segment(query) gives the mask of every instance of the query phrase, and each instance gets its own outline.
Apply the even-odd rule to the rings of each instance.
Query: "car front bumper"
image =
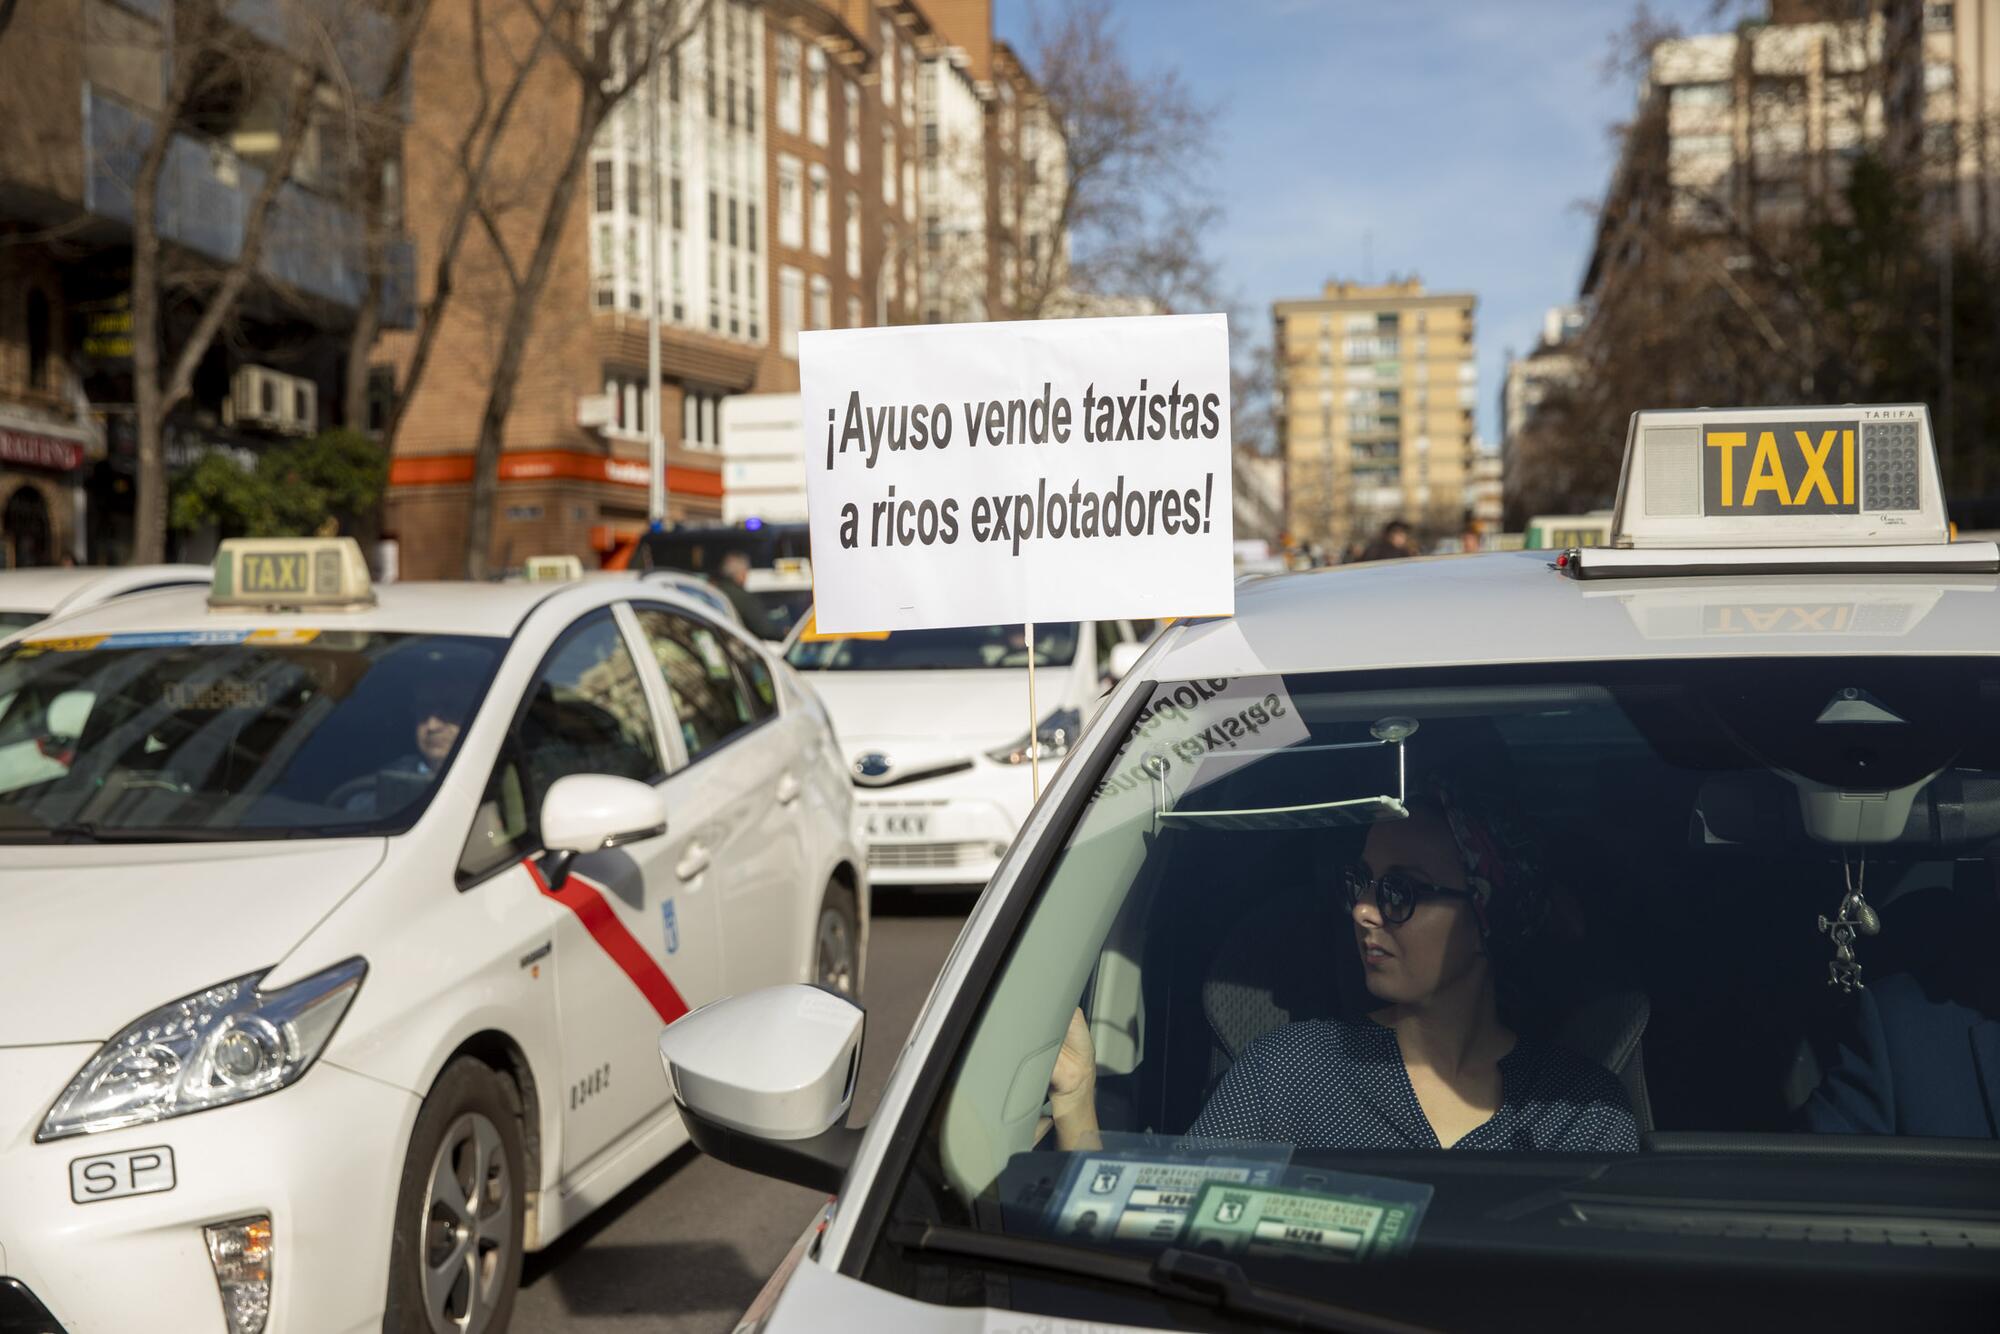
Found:
[[[50,1104],[96,1048],[84,1045],[0,1049],[0,1275],[18,1280],[69,1333],[153,1329],[201,1334],[227,1328],[203,1227],[260,1214],[272,1219],[272,1299],[267,1334],[380,1329],[386,1291],[397,1173],[419,1102],[412,1094],[321,1061],[294,1086],[243,1103],[138,1127],[36,1143],[34,1136]],[[172,1188],[78,1204],[72,1199],[72,1162],[160,1146],[173,1150]]]
[[[971,768],[883,788],[855,786],[855,840],[866,849],[870,881],[875,887],[918,885],[981,886],[989,879],[1027,816],[1033,797],[1028,766],[1004,765],[982,758],[974,760]],[[1044,782],[1052,777],[1055,761],[1044,763]]]

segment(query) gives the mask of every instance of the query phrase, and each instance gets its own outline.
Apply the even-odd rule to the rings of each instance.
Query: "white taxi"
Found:
[[[208,567],[182,564],[97,567],[41,568],[0,571],[0,643],[52,617],[70,614],[122,597],[174,587],[206,586],[210,577]]]
[[[1166,630],[1061,767],[976,907],[865,1129],[845,1124],[861,1012],[810,988],[782,988],[723,1001],[665,1030],[660,1045],[698,1145],[727,1161],[838,1193],[752,1308],[744,1328],[773,1331],[1089,1329],[1990,1329],[2000,1298],[2000,545],[1950,542],[1925,410],[1909,405],[1637,413],[1609,546],[1362,565],[1243,584],[1234,616]]]
[[[660,1025],[726,994],[795,980],[858,990],[869,907],[865,869],[850,837],[852,795],[825,719],[788,668],[698,604],[642,582],[370,587],[357,546],[345,540],[225,543],[210,587],[119,602],[45,626],[0,652],[0,744],[27,739],[43,762],[0,783],[0,1330],[497,1331],[506,1327],[524,1251],[544,1247],[686,1141],[654,1045]]]
[[[1028,813],[1036,765],[1045,779],[1074,744],[1109,683],[1136,661],[1151,621],[1055,622],[1034,625],[1035,725],[1030,732],[1029,626],[991,625],[867,634],[823,635],[808,618],[795,629],[785,655],[825,702],[840,738],[857,793],[858,838],[866,847],[872,878],[879,885],[980,886],[989,878]]]

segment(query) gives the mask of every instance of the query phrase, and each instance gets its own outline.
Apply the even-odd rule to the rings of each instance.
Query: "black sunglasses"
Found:
[[[1439,897],[1470,899],[1474,897],[1469,891],[1444,887],[1421,879],[1407,872],[1393,869],[1371,879],[1359,865],[1350,865],[1345,869],[1343,877],[1346,902],[1350,912],[1366,898],[1372,897],[1385,922],[1399,925],[1409,921],[1418,902],[1426,898]]]

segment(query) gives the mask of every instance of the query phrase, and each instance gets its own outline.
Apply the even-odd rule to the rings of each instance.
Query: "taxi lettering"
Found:
[[[1837,633],[1847,630],[1853,622],[1854,606],[1848,602],[1810,605],[1721,605],[1706,608],[1707,631],[1714,634],[1792,634]]]
[[[1850,420],[1761,425],[1720,422],[1705,425],[1703,450],[1704,514],[1711,516],[1746,515],[1817,515],[1858,513],[1857,447],[1858,423]]]
[[[246,553],[241,556],[241,586],[244,593],[306,593],[310,591],[308,558],[305,553]]]

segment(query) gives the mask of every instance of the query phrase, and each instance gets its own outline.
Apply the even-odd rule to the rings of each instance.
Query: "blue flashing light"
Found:
[[[754,516],[745,520],[743,525],[746,531],[754,532],[761,530],[764,525],[762,519]]]

